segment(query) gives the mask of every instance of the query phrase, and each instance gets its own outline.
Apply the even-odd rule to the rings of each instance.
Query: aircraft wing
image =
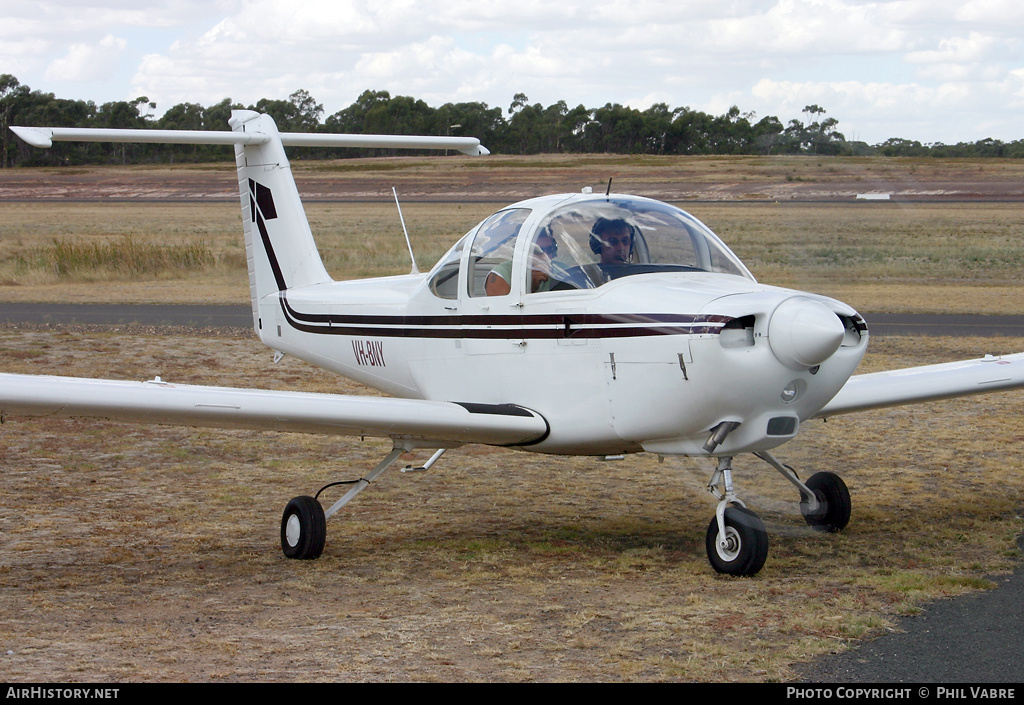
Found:
[[[815,417],[820,418],[865,410],[1024,387],[1024,353],[1003,356],[987,356],[978,359],[858,375],[853,375],[835,396]]]
[[[543,439],[548,433],[547,421],[537,413],[513,404],[496,405],[232,388],[171,384],[158,379],[142,382],[0,373],[0,415],[11,416],[90,417],[140,423],[250,429],[340,435],[387,437],[409,441],[421,447],[447,447],[470,443],[507,446],[529,444]]]

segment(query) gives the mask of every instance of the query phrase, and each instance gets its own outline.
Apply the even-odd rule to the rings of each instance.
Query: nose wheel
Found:
[[[759,572],[765,563],[769,548],[768,534],[762,521],[756,514],[743,506],[736,496],[732,482],[732,457],[724,456],[719,458],[716,470],[708,486],[708,491],[719,499],[715,516],[708,526],[705,543],[707,555],[711,565],[717,572],[737,576],[750,576]]]
[[[718,516],[711,520],[706,535],[706,551],[711,566],[719,573],[741,576],[750,576],[760,571],[766,560],[769,547],[769,539],[763,523],[757,515],[744,507],[729,506],[725,508],[721,523],[724,527],[724,533],[720,526],[720,520]]]

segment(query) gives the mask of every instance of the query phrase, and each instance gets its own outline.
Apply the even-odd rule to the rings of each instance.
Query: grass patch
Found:
[[[68,239],[57,239],[52,244],[35,249],[19,259],[19,269],[26,271],[41,270],[62,278],[90,279],[94,278],[155,276],[160,277],[201,270],[214,265],[215,259],[209,246],[204,241],[170,245],[142,242],[126,234],[118,240],[110,242],[75,242]]]
[[[843,300],[863,312],[920,312],[1024,313],[1024,297],[1019,296],[1019,274],[1024,264],[1024,239],[1019,237],[1019,225],[1024,219],[1024,203],[899,204],[829,203],[696,203],[683,206],[715,230],[763,283],[817,292]],[[8,300],[38,301],[173,302],[244,303],[248,298],[245,251],[237,209],[222,203],[38,203],[0,203],[0,289]],[[411,265],[394,203],[353,203],[307,202],[306,214],[328,271],[337,280],[409,273]],[[403,210],[420,271],[427,271],[462,235],[505,202],[453,203],[407,202]],[[104,279],[118,282],[117,288],[91,289],[85,282]]]

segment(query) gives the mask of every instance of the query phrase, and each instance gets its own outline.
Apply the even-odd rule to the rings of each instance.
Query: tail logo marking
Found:
[[[253,222],[257,222],[257,207],[265,220],[277,219],[277,215],[271,190],[263,185],[256,182],[252,179],[249,179],[251,217]]]
[[[278,217],[272,193],[269,188],[249,178],[251,221],[256,224],[258,230],[279,291],[285,291],[287,287],[281,268],[273,249],[266,224],[266,220],[272,220]]]

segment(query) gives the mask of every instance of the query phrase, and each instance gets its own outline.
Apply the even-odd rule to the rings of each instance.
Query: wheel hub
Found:
[[[740,546],[740,539],[736,530],[732,526],[727,526],[724,534],[717,543],[717,548],[719,556],[726,561],[733,561],[738,557]]]
[[[286,523],[286,527],[285,536],[289,546],[294,547],[298,545],[301,535],[301,530],[300,521],[297,515],[291,514]]]

